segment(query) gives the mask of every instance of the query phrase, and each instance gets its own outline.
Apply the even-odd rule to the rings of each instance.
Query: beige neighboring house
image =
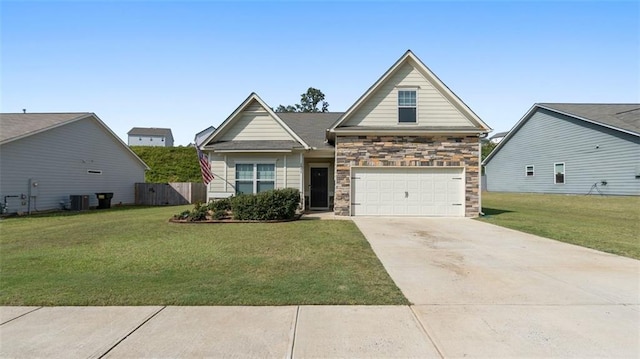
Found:
[[[276,113],[254,92],[210,135],[205,139],[200,147],[208,155],[215,178],[208,186],[208,199],[222,198],[241,193],[254,193],[271,189],[291,187],[301,191],[305,208],[321,210],[333,209],[336,215],[347,216],[477,216],[480,211],[480,141],[491,129],[411,52],[407,51],[345,113]]]

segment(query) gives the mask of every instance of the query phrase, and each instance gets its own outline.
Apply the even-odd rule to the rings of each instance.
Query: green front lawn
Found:
[[[483,211],[486,215],[479,220],[561,241],[633,258],[640,259],[640,197],[624,196],[600,196],[503,193],[483,192],[482,197]]]
[[[278,305],[301,304],[408,304],[407,300],[389,277],[363,236],[351,221],[331,221],[309,220],[272,224],[175,224],[166,222],[168,218],[191,206],[115,209],[72,215],[5,219],[0,221],[0,305]]]

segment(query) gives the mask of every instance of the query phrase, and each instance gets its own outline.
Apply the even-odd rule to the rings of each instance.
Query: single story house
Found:
[[[148,146],[169,147],[173,147],[174,143],[174,140],[171,129],[167,128],[149,128],[133,127],[128,133],[128,146]]]
[[[99,202],[95,193],[113,193],[112,204],[117,203],[131,204],[135,202],[134,183],[145,181],[145,171],[149,167],[93,113],[2,113],[0,117],[0,196],[4,213],[25,213],[44,210],[59,209],[64,206],[68,208],[71,204],[70,196],[81,196],[81,201],[86,201],[83,206],[97,206]]]
[[[255,93],[250,94],[238,107],[199,147],[208,155],[215,179],[208,185],[208,199],[228,197],[240,193],[254,193],[275,188],[293,187],[301,191],[305,208],[324,210],[332,208],[336,215],[347,216],[373,215],[398,216],[478,216],[480,209],[480,141],[491,129],[426,66],[410,51],[406,51],[346,112],[308,113],[276,113]]]
[[[518,122],[508,134],[484,161],[488,191],[577,194],[640,195],[640,104],[592,104],[540,103],[534,105]]]

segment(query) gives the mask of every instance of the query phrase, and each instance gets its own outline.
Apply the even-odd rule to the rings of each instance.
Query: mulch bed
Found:
[[[210,219],[199,221],[192,221],[185,219],[180,219],[170,218],[169,221],[170,223],[193,224],[209,224],[232,223],[276,223],[289,222],[299,220],[302,216],[302,214],[296,214],[293,218],[289,219],[277,220],[235,220],[231,218],[223,218],[218,220]]]

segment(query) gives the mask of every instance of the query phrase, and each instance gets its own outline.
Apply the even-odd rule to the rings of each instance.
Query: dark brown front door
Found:
[[[310,208],[328,208],[328,168],[310,168],[310,186],[311,184],[310,193]]]

